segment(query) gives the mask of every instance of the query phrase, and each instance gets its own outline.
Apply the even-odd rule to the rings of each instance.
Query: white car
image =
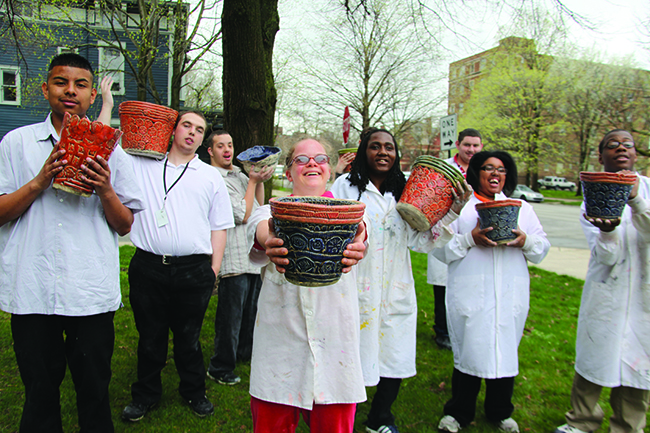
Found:
[[[534,191],[526,185],[518,184],[510,196],[512,198],[517,198],[522,199],[529,202],[543,202],[544,196],[540,193]]]

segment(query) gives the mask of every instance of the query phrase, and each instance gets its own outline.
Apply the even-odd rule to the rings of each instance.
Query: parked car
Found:
[[[565,190],[576,191],[576,183],[568,181],[563,177],[549,176],[545,176],[544,178],[538,181],[538,186],[541,188],[560,190],[560,189]]]
[[[511,195],[511,198],[517,198],[522,199],[529,202],[543,202],[544,196],[540,193],[534,191],[526,185],[518,184]]]
[[[275,174],[274,172],[275,177],[281,180],[285,178],[285,174],[284,167],[283,165],[277,165],[275,168]]]

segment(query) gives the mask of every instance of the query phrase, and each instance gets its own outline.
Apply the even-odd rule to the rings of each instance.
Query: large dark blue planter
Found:
[[[498,244],[504,244],[515,239],[516,235],[511,231],[517,228],[518,218],[521,202],[517,200],[501,200],[499,201],[493,201],[476,204],[476,208],[479,218],[481,230],[492,226],[493,230],[486,232],[486,237]]]

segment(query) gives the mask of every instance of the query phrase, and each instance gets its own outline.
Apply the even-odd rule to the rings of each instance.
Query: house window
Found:
[[[99,74],[102,76],[111,76],[113,79],[112,93],[116,95],[125,95],[124,76],[125,60],[121,52],[117,49],[105,46],[99,46]]]
[[[63,54],[66,53],[73,53],[78,54],[78,48],[69,47],[65,46],[61,46],[57,47],[57,55]]]
[[[21,100],[20,96],[20,78],[19,69],[15,67],[5,66],[0,66],[0,71],[2,74],[2,90],[0,93],[0,104],[11,105],[20,105]]]

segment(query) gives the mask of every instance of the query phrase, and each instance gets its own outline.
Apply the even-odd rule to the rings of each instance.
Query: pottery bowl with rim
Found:
[[[271,212],[276,236],[282,239],[288,251],[287,258],[290,262],[285,268],[285,278],[290,282],[297,285],[315,287],[330,285],[338,281],[342,274],[343,251],[354,238],[359,224],[363,218],[365,204],[351,200],[343,200],[324,197],[281,197],[270,199]]]
[[[122,148],[129,154],[148,157],[160,160],[165,157],[173,132],[178,115],[177,111],[161,105],[140,101],[125,101],[119,105],[120,127],[124,134],[122,138]]]
[[[451,207],[453,200],[453,194],[454,186],[449,178],[440,167],[435,167],[425,158],[414,163],[411,173],[396,208],[404,220],[414,229],[418,231],[428,231],[441,219],[447,214]],[[459,171],[457,175],[462,176]],[[456,170],[450,166],[451,169]]]
[[[518,217],[520,208],[522,204],[520,200],[508,199],[507,200],[491,201],[479,203],[475,205],[480,221],[480,230],[491,226],[493,230],[486,232],[486,237],[498,244],[504,244],[513,240],[518,236],[511,231],[518,228]]]
[[[258,146],[260,145],[249,148],[237,155],[237,160],[241,162],[246,172],[249,174],[254,165],[254,172],[259,172],[270,166],[274,169],[278,162],[282,152],[279,147],[269,146]]]
[[[587,216],[594,218],[611,219],[616,219],[621,217],[636,179],[636,174],[611,173],[607,172],[581,172],[580,175],[586,212]]]
[[[86,163],[88,157],[95,160],[99,156],[108,161],[122,133],[121,131],[97,121],[92,122],[86,118],[81,118],[77,115],[72,115],[66,111],[63,118],[61,137],[57,148],[66,150],[64,157],[67,161],[62,170],[54,176],[52,188],[85,197],[90,197],[94,189],[92,185],[88,184],[82,180],[83,171],[81,169],[81,165]]]

